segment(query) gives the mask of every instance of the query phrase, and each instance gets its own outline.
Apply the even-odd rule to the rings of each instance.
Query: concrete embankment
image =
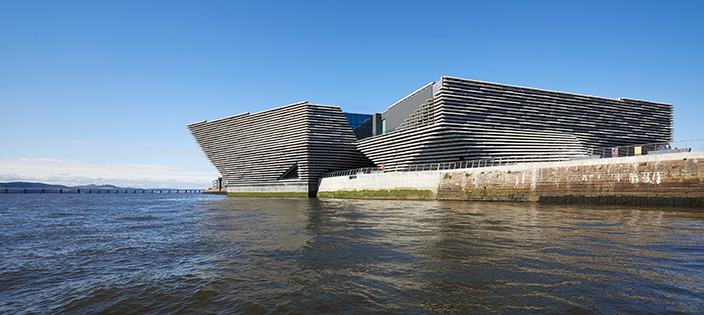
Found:
[[[543,163],[534,163],[439,171],[384,173],[325,178],[321,180],[317,197],[324,198],[416,199],[491,201],[526,201],[554,203],[646,204],[696,206],[704,206],[704,152],[658,154],[616,158]]]
[[[223,195],[227,195],[227,191],[224,189],[219,189],[221,190],[215,189],[211,189],[203,191],[204,194],[212,194]]]

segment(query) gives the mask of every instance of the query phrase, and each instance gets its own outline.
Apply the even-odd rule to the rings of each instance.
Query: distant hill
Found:
[[[62,185],[54,185],[41,183],[23,182],[0,182],[0,188],[53,188],[57,189],[64,188],[69,188],[69,187]]]
[[[139,190],[144,188],[124,187],[119,187],[112,185],[96,185],[92,184],[90,185],[76,186],[71,188],[88,189],[103,189],[107,190],[111,189],[120,190]]]

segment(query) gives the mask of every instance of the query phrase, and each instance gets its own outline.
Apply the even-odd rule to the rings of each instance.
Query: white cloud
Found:
[[[201,151],[195,148],[187,149],[164,148],[158,147],[145,147],[125,145],[121,145],[118,147],[139,150],[150,151],[154,151],[159,152],[165,154],[187,156],[202,156]],[[92,142],[80,140],[60,140],[57,142],[62,143],[89,144],[93,144]],[[97,144],[99,145],[106,146],[103,144]]]
[[[178,155],[195,156],[201,156],[202,154],[199,150],[195,149],[187,150],[180,149],[160,148],[155,149],[166,154]]]
[[[178,149],[170,148],[148,147],[130,146],[126,145],[122,145],[119,147],[124,148],[148,151],[156,151],[165,154],[175,155],[196,156],[202,156],[201,150],[195,149]]]
[[[157,188],[202,189],[210,187],[211,182],[219,176],[216,170],[181,167],[174,167],[158,165],[149,165],[114,163],[95,163],[79,161],[48,159],[27,159],[23,158],[18,160],[0,159],[0,181],[22,181],[39,182],[71,186],[93,184],[99,185],[108,184],[124,187]]]

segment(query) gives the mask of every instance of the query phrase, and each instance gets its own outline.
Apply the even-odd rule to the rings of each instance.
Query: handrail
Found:
[[[324,178],[342,176],[352,176],[360,174],[372,174],[377,173],[400,172],[427,171],[461,169],[507,165],[511,165],[523,163],[550,162],[564,161],[569,160],[569,156],[565,155],[538,155],[534,156],[505,157],[490,159],[482,159],[454,162],[449,162],[424,164],[389,166],[383,168],[379,167],[369,167],[330,172],[323,175]]]
[[[591,156],[597,155],[604,158],[614,157],[635,156],[640,155],[655,154],[700,151],[704,151],[704,139],[695,139],[691,140],[669,141],[641,144],[626,146],[606,147],[591,149]],[[678,148],[683,146],[685,148]]]
[[[324,174],[323,178],[343,176],[355,176],[359,174],[367,174],[397,172],[428,171],[461,169],[532,163],[555,162],[571,160],[608,158],[656,154],[661,154],[685,152],[693,152],[704,151],[704,139],[688,140],[651,143],[627,146],[595,148],[590,150],[590,155],[552,154],[495,158],[489,159],[480,159],[464,161],[409,165],[400,165],[383,167],[370,167],[353,169],[329,172]],[[684,148],[679,148],[673,144],[680,144],[684,144]]]

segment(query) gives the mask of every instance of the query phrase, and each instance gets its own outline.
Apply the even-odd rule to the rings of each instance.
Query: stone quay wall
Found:
[[[350,192],[368,190],[418,189],[432,192],[431,199],[444,200],[492,201],[525,201],[555,203],[647,204],[693,206],[704,206],[704,151],[683,153],[659,154],[615,158],[543,163],[532,163],[478,168],[425,172],[421,175],[414,172],[376,174],[367,176],[359,175],[355,178],[340,177],[322,179],[319,191],[328,192],[325,196],[335,196],[334,191],[346,191],[349,198],[355,198]]]

